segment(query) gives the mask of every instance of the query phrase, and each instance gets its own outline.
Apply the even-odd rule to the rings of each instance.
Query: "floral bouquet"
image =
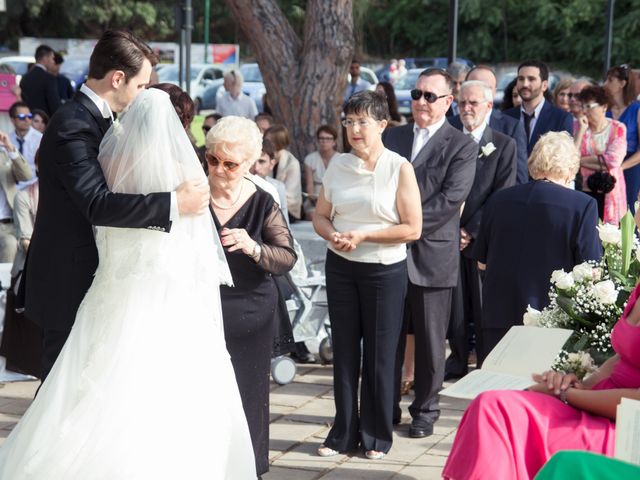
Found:
[[[640,278],[640,248],[634,233],[635,225],[632,215],[628,211],[621,221],[620,228],[610,224],[603,224],[597,227],[604,251],[602,259],[598,261],[589,261],[575,266],[571,272],[556,270],[551,275],[550,304],[540,312],[529,306],[523,317],[524,324],[552,328],[566,328],[574,331],[554,365],[553,369],[576,373],[580,379],[593,371],[613,354],[610,338],[613,326],[622,314],[630,294]]]

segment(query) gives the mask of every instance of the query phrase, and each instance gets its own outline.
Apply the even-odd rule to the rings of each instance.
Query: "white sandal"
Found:
[[[384,452],[372,450],[370,450],[365,452],[365,455],[367,459],[374,460],[380,460],[384,458],[386,454]]]
[[[326,446],[322,444],[318,447],[317,451],[318,455],[322,457],[329,457],[334,456],[339,454],[339,452]]]

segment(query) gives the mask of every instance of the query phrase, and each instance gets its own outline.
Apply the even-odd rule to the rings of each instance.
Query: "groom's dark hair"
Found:
[[[157,57],[152,50],[147,44],[130,32],[123,30],[106,30],[95,46],[90,58],[88,77],[99,80],[104,78],[109,71],[116,70],[122,70],[125,74],[125,78],[127,82],[138,74],[142,67],[145,58],[149,60],[153,67],[157,62]]]

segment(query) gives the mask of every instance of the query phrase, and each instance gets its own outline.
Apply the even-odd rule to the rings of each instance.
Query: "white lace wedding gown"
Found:
[[[216,255],[211,236],[202,235],[202,224],[209,221],[202,216],[174,222],[170,233],[139,229],[96,228],[96,239],[100,260],[93,283],[79,309],[73,329],[54,367],[31,406],[0,450],[0,479],[5,480],[240,480],[256,478],[252,446],[233,370],[223,336],[220,304],[218,268],[227,269]]]

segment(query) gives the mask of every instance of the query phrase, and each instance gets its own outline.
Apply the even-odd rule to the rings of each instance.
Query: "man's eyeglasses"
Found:
[[[33,118],[33,114],[31,113],[20,113],[22,114],[17,114],[13,117],[20,120],[31,119]]]
[[[206,133],[208,133],[212,127],[210,126],[202,126],[202,130]]]
[[[467,105],[475,109],[476,108],[480,105],[488,102],[486,101],[470,101],[462,100],[458,102],[458,105],[460,109],[464,109]]]
[[[435,103],[439,99],[449,96],[449,94],[443,95],[438,96],[436,93],[425,91],[424,92],[419,89],[412,89],[410,92],[411,98],[416,101],[420,100],[420,98],[424,98],[428,103]]]
[[[222,164],[223,168],[228,171],[232,172],[238,169],[240,163],[229,161],[221,160],[214,155],[206,152],[205,156],[209,165],[215,168],[220,164]]]

